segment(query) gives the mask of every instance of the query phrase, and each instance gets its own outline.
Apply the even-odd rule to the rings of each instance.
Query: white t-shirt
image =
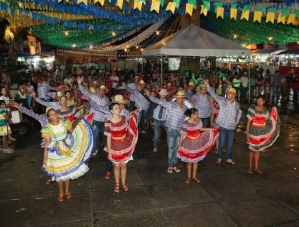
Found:
[[[119,81],[119,80],[118,76],[114,75],[116,76],[111,75],[113,76],[110,76],[110,80],[115,80]],[[113,82],[112,87],[113,88],[117,87],[118,83],[119,82]]]
[[[234,88],[235,86],[236,88],[240,87],[240,84],[241,80],[240,79],[234,78],[232,83]]]
[[[34,89],[35,88],[31,85],[32,86],[28,87],[26,85],[26,89],[28,93],[31,93]]]
[[[242,87],[248,87],[249,79],[248,77],[243,76],[242,78],[241,76],[241,81]]]

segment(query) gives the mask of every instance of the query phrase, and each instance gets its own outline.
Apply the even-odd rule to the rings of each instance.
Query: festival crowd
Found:
[[[221,165],[223,155],[226,163],[232,165],[237,164],[233,158],[233,143],[236,127],[242,115],[239,102],[247,100],[250,96],[254,98],[255,104],[247,110],[246,140],[249,146],[248,173],[264,174],[259,167],[260,152],[272,145],[279,136],[280,126],[279,116],[275,107],[270,110],[266,107],[267,103],[275,104],[287,101],[292,88],[294,101],[298,100],[299,74],[285,76],[277,71],[272,75],[269,71],[256,70],[257,73],[249,78],[248,72],[235,69],[230,71],[217,69],[190,75],[174,73],[164,73],[161,82],[161,76],[158,72],[145,73],[125,72],[82,68],[79,72],[66,72],[58,69],[54,72],[33,72],[21,75],[16,96],[11,98],[9,74],[2,69],[0,108],[0,133],[2,137],[4,154],[15,152],[7,146],[15,141],[11,134],[11,110],[19,110],[26,120],[36,119],[42,127],[41,134],[42,140],[41,145],[44,149],[42,170],[48,175],[47,185],[57,180],[59,188],[59,202],[71,198],[70,181],[79,178],[88,172],[90,158],[103,151],[107,152],[107,157],[105,178],[109,179],[113,176],[115,180],[114,192],[119,193],[121,188],[125,191],[129,190],[126,180],[127,172],[127,163],[133,159],[133,155],[139,136],[149,134],[153,131],[153,152],[158,152],[161,139],[161,130],[165,130],[167,138],[168,156],[167,173],[181,172],[178,159],[187,163],[187,177],[184,183],[201,182],[197,175],[198,162],[203,160],[209,151],[216,145],[214,152],[217,156],[214,164]]]

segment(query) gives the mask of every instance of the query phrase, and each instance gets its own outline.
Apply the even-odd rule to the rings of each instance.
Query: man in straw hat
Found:
[[[168,151],[168,168],[167,172],[170,173],[174,172],[180,172],[180,170],[177,166],[177,151],[179,143],[180,134],[181,126],[185,118],[185,112],[187,108],[184,103],[186,96],[184,90],[179,90],[174,96],[176,100],[175,102],[166,102],[152,96],[150,94],[147,90],[146,95],[149,96],[151,101],[163,107],[167,110],[167,117],[165,123],[167,135]]]
[[[148,101],[142,94],[145,90],[145,82],[142,80],[140,80],[138,89],[133,89],[129,86],[123,86],[123,88],[124,88],[131,93],[131,95],[135,96],[135,104],[136,108],[140,110],[140,112],[138,116],[138,123],[139,129],[141,133],[146,134],[145,128],[146,126],[146,119],[144,119],[144,115],[147,110],[149,106],[149,102]]]
[[[99,137],[101,132],[103,144],[105,145],[106,143],[106,136],[104,135],[105,129],[105,125],[104,127],[105,121],[105,117],[104,113],[95,110],[94,106],[97,105],[104,106],[108,107],[110,104],[110,102],[107,96],[104,95],[108,92],[108,90],[105,85],[101,85],[97,94],[92,94],[90,93],[81,85],[83,81],[82,78],[77,77],[77,82],[78,80],[79,89],[83,95],[87,97],[91,100],[93,101],[94,105],[91,105],[90,113],[94,113],[94,116],[92,124],[95,129],[96,147],[94,152],[93,155],[97,155],[98,152],[100,148]]]
[[[218,155],[217,159],[215,163],[220,164],[221,162],[224,145],[225,140],[227,140],[226,155],[226,163],[234,165],[235,161],[231,159],[232,153],[232,146],[236,127],[241,117],[242,112],[239,104],[235,99],[236,95],[236,89],[232,88],[228,88],[226,98],[219,96],[215,93],[214,89],[209,86],[208,80],[205,80],[204,83],[207,88],[207,90],[214,99],[216,100],[220,107],[219,114],[216,120],[216,124],[220,125],[219,138],[220,142],[218,150]]]
[[[189,98],[193,95],[194,90],[196,86],[194,82],[192,81],[190,81],[188,85],[188,87],[185,91],[186,97]]]
[[[201,119],[203,125],[202,126],[202,127],[207,128],[208,126],[209,118],[212,112],[211,103],[211,99],[209,95],[207,94],[207,90],[205,85],[200,85],[202,86],[198,86],[196,90],[198,94],[194,94],[188,101],[192,103],[198,111],[200,119]]]

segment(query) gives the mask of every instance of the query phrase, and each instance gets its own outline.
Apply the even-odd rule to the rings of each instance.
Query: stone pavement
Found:
[[[71,182],[72,198],[61,203],[57,202],[58,194],[58,188],[56,183],[49,185],[44,184],[47,178],[40,169],[43,151],[39,148],[40,138],[38,132],[18,138],[16,151],[13,155],[0,154],[0,226],[5,227],[50,226],[77,227],[105,226],[120,227],[178,226],[187,227],[209,226],[207,227],[226,226],[231,227],[235,226],[242,227],[275,226],[286,227],[299,226],[299,130],[299,110],[298,106],[289,105],[279,109],[282,121],[281,134],[276,143],[262,154],[261,165],[264,175],[252,174],[247,174],[248,149],[245,140],[244,132],[246,123],[245,113],[238,127],[233,148],[233,156],[237,163],[233,166],[223,163],[219,166],[214,164],[215,156],[211,151],[199,165],[198,175],[202,181],[198,184],[192,181],[190,185],[185,185],[186,173],[186,166],[183,162],[181,173],[167,174],[167,152],[165,136],[160,144],[158,153],[152,153],[152,137],[150,132],[147,136],[141,135],[136,152],[136,159],[128,164],[128,170],[127,183],[130,188],[128,192],[113,193],[114,179],[104,180],[105,168],[105,157],[103,152],[90,160],[90,170],[84,177]],[[243,105],[244,110],[248,107]]]

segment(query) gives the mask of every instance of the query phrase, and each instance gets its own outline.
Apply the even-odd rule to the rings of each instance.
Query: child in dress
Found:
[[[192,164],[193,166],[192,179],[197,183],[201,182],[196,176],[197,174],[198,162],[204,159],[206,155],[210,150],[214,144],[216,137],[218,133],[217,131],[210,128],[202,128],[202,123],[199,117],[197,108],[191,108],[186,110],[185,115],[190,118],[182,123],[182,127],[180,132],[181,134],[177,156],[179,158],[184,162],[187,162],[187,169],[188,177],[185,183],[189,185],[191,180],[191,176]],[[205,131],[201,134],[200,131]]]
[[[13,153],[14,150],[10,148],[8,148],[8,135],[11,134],[11,130],[9,124],[8,126],[9,114],[9,108],[8,110],[6,104],[4,100],[0,100],[0,136],[2,136],[3,148],[3,153]]]

